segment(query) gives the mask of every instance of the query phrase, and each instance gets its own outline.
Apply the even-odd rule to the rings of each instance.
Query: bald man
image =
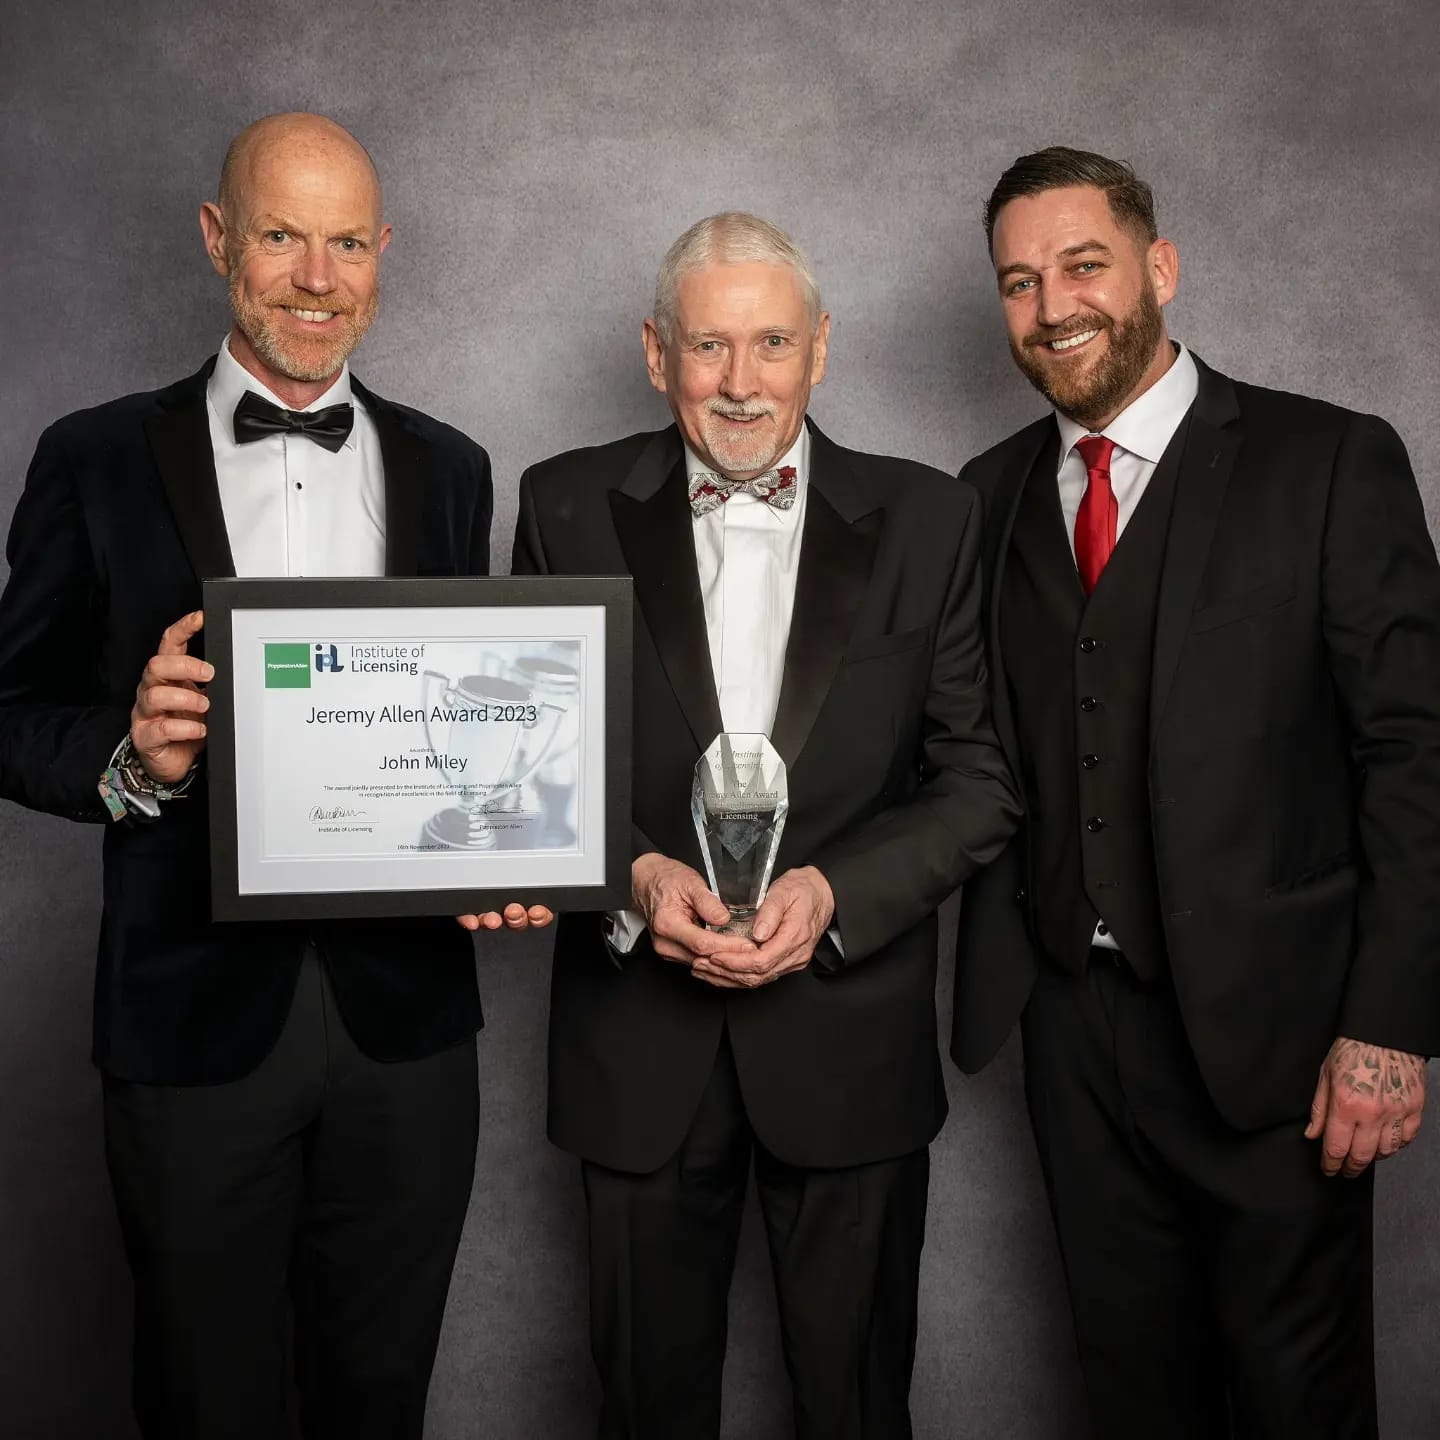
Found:
[[[379,261],[391,238],[371,157],[344,129],[317,115],[282,115],[256,122],[229,147],[217,200],[200,208],[208,259],[227,283],[233,322],[217,355],[179,383],[66,417],[42,435],[9,534],[10,577],[0,602],[0,795],[41,811],[106,824],[93,1054],[103,1076],[107,1160],[135,1286],[134,1402],[145,1440],[269,1440],[284,1423],[286,1298],[293,1304],[295,1374],[306,1436],[419,1437],[451,1268],[472,1184],[477,1124],[475,1033],[481,1022],[470,930],[547,922],[546,911],[431,920],[222,925],[210,921],[206,783],[202,576],[484,575],[493,500],[487,454],[459,432],[364,389],[346,363],[377,312]]]

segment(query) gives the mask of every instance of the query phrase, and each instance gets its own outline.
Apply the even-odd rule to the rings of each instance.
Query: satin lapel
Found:
[[[364,402],[375,424],[380,443],[385,495],[385,572],[387,576],[415,576],[419,568],[425,477],[426,446],[424,441],[405,426],[396,408],[367,390],[352,378],[352,387]],[[464,551],[461,544],[456,553]]]
[[[1242,437],[1233,424],[1239,413],[1231,381],[1199,363],[1200,383],[1180,460],[1157,607],[1150,704],[1152,742],[1158,729],[1187,631]]]
[[[812,425],[811,470],[793,607],[782,683],[771,733],[772,743],[788,766],[793,766],[804,747],[834,679],[866,595],[885,514],[871,488],[867,489],[850,469],[841,452]]]
[[[146,436],[184,548],[197,579],[234,577],[235,571],[217,484],[206,404],[206,384],[214,362],[173,388],[162,412],[145,422]]]
[[[687,500],[682,447],[674,429],[658,435],[642,453],[635,466],[609,498],[616,535],[634,583],[634,593],[664,669],[698,748],[707,747],[723,727],[712,666],[694,548],[691,512]]]
[[[1016,455],[1006,465],[1004,477],[996,491],[995,500],[1004,508],[1004,517],[993,550],[987,556],[987,581],[991,597],[988,632],[992,707],[998,737],[1013,774],[1020,774],[1018,741],[1008,686],[1006,682],[1001,634],[1001,613],[1004,575],[1011,548],[1016,520],[1026,487],[1039,468],[1042,456],[1049,452],[1053,459],[1058,457],[1058,433],[1053,419],[1046,418],[1016,436]]]

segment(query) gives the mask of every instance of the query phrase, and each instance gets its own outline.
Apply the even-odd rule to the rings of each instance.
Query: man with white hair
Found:
[[[580,1156],[589,1217],[592,1345],[604,1392],[599,1434],[607,1440],[705,1440],[718,1435],[728,1292],[751,1156],[768,1236],[800,1440],[902,1440],[911,1434],[908,1405],[931,1142],[947,1111],[935,1036],[936,908],[970,873],[997,855],[1018,820],[1015,792],[991,730],[979,620],[980,509],[969,487],[919,464],[842,449],[805,418],[810,390],[825,374],[829,325],[807,260],[783,232],[754,216],[730,213],[699,221],[667,253],[643,336],[650,381],[669,400],[674,425],[537,464],[521,479],[515,573],[631,573],[635,581],[633,911],[563,915],[556,941],[550,1032],[550,1138]],[[789,813],[771,887],[747,939],[715,931],[729,911],[706,886],[689,802],[696,761],[720,731],[767,734],[788,768]]]

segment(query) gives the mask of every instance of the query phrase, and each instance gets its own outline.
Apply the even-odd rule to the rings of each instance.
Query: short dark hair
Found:
[[[999,210],[1011,200],[1057,188],[1088,186],[1104,190],[1115,221],[1132,229],[1148,245],[1158,237],[1151,185],[1138,178],[1130,164],[1091,152],[1060,146],[1053,146],[1020,157],[1001,175],[986,204],[983,218],[987,241],[993,255],[993,230]]]

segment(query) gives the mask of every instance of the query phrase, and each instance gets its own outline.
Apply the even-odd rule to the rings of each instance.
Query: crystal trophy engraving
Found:
[[[717,928],[726,933],[748,935],[768,887],[789,808],[785,764],[764,734],[723,733],[717,736],[697,763],[692,791],[692,814],[701,846],[709,886],[732,913],[728,923]]]

